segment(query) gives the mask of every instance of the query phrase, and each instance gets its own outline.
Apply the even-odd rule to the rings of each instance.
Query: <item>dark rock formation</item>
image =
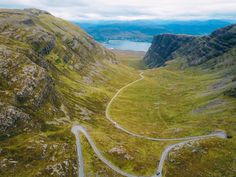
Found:
[[[203,63],[212,58],[214,58],[221,55],[236,46],[236,25],[231,25],[213,32],[210,36],[205,36],[194,40],[190,43],[187,43],[186,46],[183,46],[180,51],[176,51],[178,52],[182,55],[180,56],[186,56],[186,57],[188,61],[189,65],[198,65]]]
[[[5,130],[14,126],[15,126],[16,122],[19,121],[26,121],[30,119],[30,117],[29,115],[25,113],[21,110],[13,106],[8,106],[4,108],[3,108],[1,112],[0,113],[0,131],[5,131]]]
[[[189,42],[193,40],[194,38],[193,36],[185,35],[184,35],[165,34],[161,35],[158,35],[155,37],[154,38],[151,46],[149,50],[144,58],[145,63],[149,66],[151,67],[156,66],[154,67],[162,66],[164,63],[172,58],[172,53],[179,49],[180,47]]]
[[[28,38],[28,42],[31,43],[36,52],[41,55],[45,55],[49,54],[52,49],[54,48],[56,39],[55,38],[54,36],[49,33],[45,33],[47,34],[39,35],[35,35],[39,37],[38,38],[34,36],[30,36],[32,37],[29,39]]]
[[[193,37],[195,36],[177,35],[171,35],[167,34],[159,35],[155,36],[152,45],[144,58],[146,65],[150,67],[156,67],[161,66],[167,61],[177,57],[181,57],[187,59],[189,65],[192,66],[201,64],[207,61],[212,58],[219,56],[236,46],[236,25],[231,25],[224,28],[217,30],[208,36],[204,36],[200,37],[201,36]]]
[[[224,94],[225,95],[226,95],[236,98],[236,88],[232,88],[230,89],[225,91]]]

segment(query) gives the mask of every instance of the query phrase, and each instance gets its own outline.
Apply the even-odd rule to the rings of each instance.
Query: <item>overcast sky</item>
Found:
[[[0,0],[0,8],[30,8],[32,7],[42,9],[48,11],[54,15],[65,19],[74,21],[79,20],[126,20],[149,19],[154,19],[173,20],[180,19],[178,20],[199,19],[236,19],[236,0]]]

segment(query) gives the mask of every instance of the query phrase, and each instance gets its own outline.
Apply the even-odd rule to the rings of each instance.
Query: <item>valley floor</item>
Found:
[[[111,161],[118,167],[128,173],[135,175],[154,175],[157,165],[163,150],[169,145],[177,143],[174,138],[206,135],[218,131],[225,131],[233,139],[226,139],[212,138],[189,142],[181,148],[175,148],[169,153],[168,158],[164,167],[164,176],[168,177],[177,176],[210,176],[233,176],[234,172],[233,168],[235,151],[234,131],[235,123],[235,107],[236,103],[235,99],[222,94],[223,87],[219,86],[216,89],[215,86],[223,82],[220,76],[222,73],[202,69],[201,67],[193,68],[180,69],[184,62],[178,59],[169,63],[166,67],[155,69],[144,70],[144,77],[129,85],[120,91],[113,100],[108,111],[114,121],[111,129],[114,134],[107,145],[105,141],[102,146],[99,142],[106,137],[100,135],[106,132],[109,134],[110,130],[105,130],[98,135],[94,132],[94,140],[98,142],[98,146],[104,153],[105,157]],[[173,138],[174,139],[167,142],[156,142],[143,139],[139,137],[131,136],[121,129],[125,130],[144,137]],[[137,58],[123,61],[136,69],[142,65]],[[110,147],[111,141],[116,141],[116,131],[120,137],[119,143]],[[91,171],[91,166],[87,163],[87,172]],[[89,144],[87,144],[85,149],[90,150]]]
[[[156,69],[146,69],[141,62],[142,53],[124,52],[116,51],[116,55],[121,59],[121,65],[109,65],[110,71],[101,67],[101,71],[107,78],[91,78],[98,81],[94,83],[82,84],[81,76],[58,63],[57,67],[64,71],[67,75],[58,73],[55,77],[57,89],[63,96],[62,115],[56,119],[49,120],[51,112],[47,103],[37,114],[45,123],[39,128],[33,131],[19,132],[15,131],[10,134],[0,136],[1,143],[0,152],[0,176],[4,177],[9,176],[19,177],[24,176],[77,176],[77,161],[75,139],[70,130],[73,125],[83,125],[104,157],[117,167],[127,173],[135,175],[150,176],[155,173],[163,151],[167,146],[180,142],[175,140],[169,141],[152,141],[132,136],[114,126],[105,116],[106,106],[118,90],[129,83],[140,78],[139,73],[143,71],[144,79],[127,87],[119,93],[110,106],[109,114],[119,125],[132,132],[144,136],[166,138],[171,138],[204,135],[217,131],[225,131],[232,138],[226,139],[213,138],[189,143],[181,148],[175,148],[170,152],[164,165],[163,176],[168,177],[224,177],[234,177],[235,171],[235,122],[236,114],[235,107],[236,103],[235,99],[222,93],[225,88],[235,84],[228,81],[233,78],[221,78],[226,73],[218,72],[200,67],[184,69],[185,63],[180,59],[174,60],[164,67]],[[98,158],[85,137],[80,135],[84,161],[85,173],[87,177],[99,176],[122,177],[111,169]]]
[[[214,33],[217,36],[208,42],[208,38],[195,38],[193,46],[187,46],[186,52],[193,49],[193,54],[197,53],[201,56],[194,55],[187,60],[197,57],[196,66],[191,68],[183,58],[176,58],[162,67],[151,69],[146,69],[147,60],[142,60],[145,52],[119,51],[114,49],[112,53],[95,41],[80,28],[49,13],[38,9],[0,9],[0,142],[0,177],[78,177],[78,161],[76,148],[80,139],[82,146],[82,151],[84,162],[84,173],[86,177],[120,177],[125,173],[135,176],[153,176],[159,164],[163,177],[235,177],[235,171],[236,143],[235,139],[236,115],[236,53],[234,36],[235,32],[235,25]],[[206,135],[219,131],[227,133],[227,139],[220,139],[218,133],[216,137],[186,142],[177,147],[172,145],[180,142],[178,138]],[[76,140],[70,129],[77,125],[82,125],[84,129],[79,128],[81,135],[76,134]],[[173,138],[161,142],[160,138]],[[178,56],[187,57],[183,51]],[[195,48],[195,42],[200,44],[199,48]],[[151,66],[159,64],[151,61]],[[150,59],[158,59],[150,55]],[[163,44],[163,51],[167,48]]]

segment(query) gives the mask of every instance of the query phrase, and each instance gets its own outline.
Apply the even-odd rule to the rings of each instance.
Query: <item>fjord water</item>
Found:
[[[110,40],[107,42],[102,44],[106,47],[110,49],[128,50],[135,51],[144,51],[146,52],[150,46],[151,44],[152,43],[144,42],[137,42],[126,40]]]

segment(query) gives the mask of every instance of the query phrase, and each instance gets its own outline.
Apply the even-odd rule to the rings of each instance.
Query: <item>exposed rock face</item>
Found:
[[[115,154],[121,156],[127,160],[133,160],[133,157],[132,156],[128,154],[127,150],[122,146],[115,146],[117,147],[112,147],[114,148],[110,149],[109,153],[111,154]]]
[[[186,56],[186,57],[188,61],[189,65],[198,65],[203,63],[207,61],[212,58],[214,58],[223,54],[228,51],[234,47],[236,47],[236,25],[231,25],[213,32],[210,36],[206,36],[199,38],[197,38],[191,42],[186,44],[186,46],[183,46],[180,51],[175,52],[180,54],[182,56]]]
[[[236,98],[236,88],[231,88],[231,89],[224,92],[225,95],[231,96],[235,98]]]
[[[198,65],[203,63],[207,61],[212,58],[219,56],[236,46],[236,25],[232,25],[221,29],[217,30],[208,36],[196,37],[192,36],[178,35],[170,35],[164,34],[155,36],[152,45],[144,58],[145,63],[150,67],[155,67],[162,66],[165,62],[174,58],[179,57],[186,58],[190,66]]]
[[[23,67],[23,72],[21,76],[23,79],[21,80],[23,84],[21,88],[18,89],[20,90],[16,92],[16,100],[19,102],[24,102],[28,99],[26,98],[34,97],[30,100],[27,101],[32,101],[32,105],[33,104],[36,106],[40,106],[42,103],[45,97],[50,96],[48,95],[52,94],[51,92],[53,89],[53,82],[52,78],[48,76],[44,69],[40,68],[35,65],[30,65],[32,66],[27,66]],[[38,87],[39,88],[41,87],[40,91],[38,91]]]
[[[194,38],[193,36],[185,35],[184,35],[164,34],[162,35],[158,35],[155,37],[154,38],[151,46],[149,50],[144,58],[145,63],[149,66],[152,67],[156,66],[154,67],[162,66],[164,63],[172,58],[172,56],[171,54],[180,48],[180,47],[188,42],[192,41]]]
[[[115,63],[116,61],[114,54],[107,50],[102,46],[98,44],[88,35],[78,27],[71,24],[60,19],[54,17],[50,14],[44,11],[36,9],[14,10],[5,9],[1,9],[0,12],[1,17],[0,20],[0,34],[7,38],[25,43],[36,52],[36,54],[44,56],[50,54],[52,50],[66,63],[70,62],[71,66],[78,66],[76,69],[80,70],[90,63],[99,60],[103,60],[105,59]]]
[[[32,116],[33,111],[42,111],[44,116],[48,112],[54,112],[50,115],[53,116],[57,113],[61,114],[60,106],[62,103],[58,98],[61,96],[55,86],[55,78],[59,72],[66,75],[65,71],[61,69],[65,66],[74,72],[80,73],[82,77],[92,81],[91,77],[96,77],[100,74],[98,70],[103,67],[105,62],[116,63],[115,55],[93,40],[93,39],[77,26],[58,18],[56,18],[49,13],[41,10],[35,9],[15,10],[17,9],[0,9],[0,99],[2,103],[0,110],[6,111],[1,112],[1,130],[5,130],[13,125],[17,121],[21,119],[26,119],[29,115],[33,118],[39,114]],[[5,105],[11,106],[15,107],[17,111],[13,114],[12,109],[5,109]],[[46,111],[41,109],[44,103],[48,105],[43,109],[49,109]],[[62,64],[57,68],[56,64]],[[96,63],[101,63],[99,67]],[[90,116],[85,115],[87,119]],[[23,112],[27,113],[24,116]],[[94,73],[92,76],[90,73]]]
[[[17,121],[26,121],[30,119],[30,116],[27,114],[23,112],[19,109],[15,107],[11,106],[8,106],[4,108],[3,109],[0,113],[0,131],[3,131],[9,128],[14,126]]]
[[[43,14],[52,15],[48,12],[43,10],[32,8],[27,8],[29,9],[24,9],[24,11],[29,12],[32,14],[37,15]]]
[[[51,77],[47,74],[46,70],[33,62],[18,49],[18,52],[9,48],[5,46],[0,46],[0,77],[3,79],[1,80],[6,82],[8,86],[7,90],[8,89],[12,88],[14,93],[16,102],[23,104],[27,103],[27,105],[33,105],[37,107],[41,105],[46,96],[52,95],[53,85],[53,81]]]
[[[70,161],[66,160],[62,162],[57,164],[47,166],[45,170],[47,174],[48,173],[51,177],[52,176],[64,177],[72,175],[76,175],[77,174],[72,174],[71,171],[70,167],[71,168],[73,168],[72,163]],[[40,174],[39,176],[41,176]]]

